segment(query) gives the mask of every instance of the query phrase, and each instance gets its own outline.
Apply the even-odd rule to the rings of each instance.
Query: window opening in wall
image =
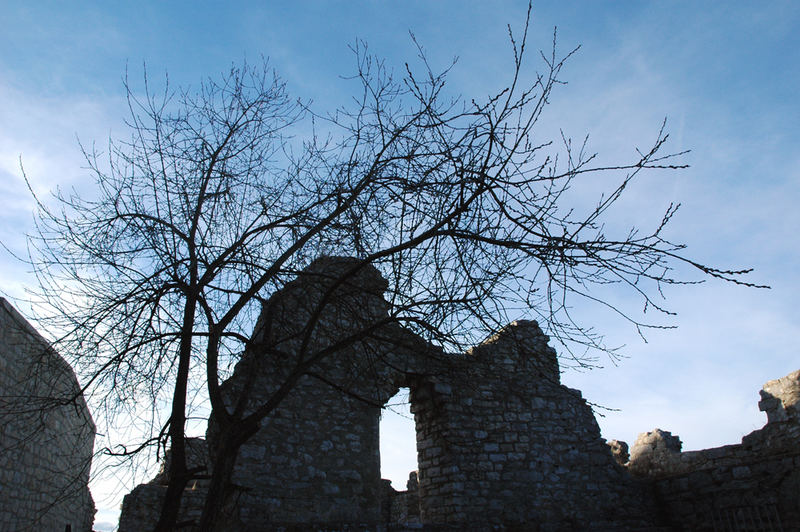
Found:
[[[410,411],[409,388],[402,388],[393,397],[388,400],[382,411],[379,430],[381,465],[381,478],[392,480],[392,486],[395,490],[402,491],[406,490],[406,485],[410,472],[417,470],[416,435],[414,418]]]

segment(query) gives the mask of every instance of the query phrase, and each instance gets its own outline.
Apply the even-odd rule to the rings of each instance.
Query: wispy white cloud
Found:
[[[102,100],[83,96],[46,98],[31,95],[20,88],[0,81],[0,121],[3,126],[0,130],[0,195],[2,202],[0,213],[0,241],[15,254],[25,256],[25,235],[33,230],[33,214],[35,202],[23,178],[23,168],[35,193],[45,200],[56,187],[67,189],[71,187],[86,188],[89,178],[78,144],[78,137],[89,144],[96,139],[102,144],[120,123],[119,100],[114,99]],[[0,274],[6,281],[2,289],[8,294],[19,296],[24,285],[31,286],[35,280],[28,275],[26,267],[14,259],[4,250],[0,250]]]
[[[796,206],[800,198],[800,164],[791,140],[797,132],[797,124],[777,110],[769,95],[773,89],[760,79],[747,87],[756,92],[749,97],[762,103],[758,110],[737,108],[743,97],[726,94],[727,72],[702,72],[705,63],[712,71],[715,58],[706,56],[730,25],[706,26],[706,17],[700,16],[669,27],[674,33],[671,47],[652,37],[650,26],[621,28],[606,60],[582,61],[577,83],[571,83],[566,100],[573,103],[557,116],[579,131],[578,120],[586,120],[599,150],[617,158],[631,139],[645,139],[659,116],[669,115],[675,150],[693,149],[687,159],[693,167],[680,173],[648,178],[628,192],[613,222],[623,225],[650,221],[672,200],[684,204],[668,234],[689,245],[688,255],[719,267],[755,267],[752,281],[773,285],[773,291],[745,289],[712,282],[694,287],[668,289],[666,305],[680,315],[665,321],[679,329],[648,334],[649,344],[640,343],[630,329],[608,317],[590,311],[582,315],[614,340],[624,343],[631,358],[611,367],[586,374],[567,373],[563,378],[595,403],[620,410],[599,420],[605,437],[633,441],[638,433],[658,427],[680,435],[689,449],[736,443],[742,435],[762,426],[766,418],[757,410],[758,390],[764,382],[798,368],[793,343],[800,329],[793,318],[795,302],[800,294],[800,254],[793,244],[800,221]],[[772,19],[761,18],[762,27]],[[728,68],[747,68],[725,63]]]

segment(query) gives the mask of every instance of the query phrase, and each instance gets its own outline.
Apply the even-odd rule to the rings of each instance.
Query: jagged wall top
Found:
[[[556,351],[548,345],[549,337],[544,334],[536,321],[530,320],[518,320],[511,323],[470,351],[471,354],[480,359],[489,357],[493,359],[485,361],[489,364],[499,366],[510,374],[514,372],[524,371],[534,376],[555,384],[560,383],[560,371]]]
[[[800,369],[781,378],[768,381],[760,392],[761,400],[758,407],[767,414],[768,422],[784,421],[792,419],[800,422]]]

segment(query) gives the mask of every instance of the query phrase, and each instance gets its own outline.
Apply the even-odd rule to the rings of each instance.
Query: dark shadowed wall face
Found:
[[[394,323],[377,327],[368,335],[312,365],[278,408],[261,423],[261,430],[240,449],[233,478],[236,490],[226,523],[242,529],[269,529],[281,526],[375,527],[392,518],[381,498],[385,490],[380,478],[378,427],[381,407],[403,386],[408,386],[417,429],[419,514],[405,509],[404,516],[418,515],[423,524],[486,528],[509,526],[546,527],[650,525],[651,503],[615,461],[601,437],[592,412],[579,393],[560,384],[555,352],[535,322],[515,322],[466,354],[446,354]],[[251,389],[249,409],[265,402],[306,353],[320,352],[355,331],[381,322],[388,310],[380,294],[385,282],[369,267],[354,282],[342,287],[319,319],[319,327],[304,347],[302,326],[342,264],[328,259],[314,264],[267,303],[254,335],[256,341],[224,386],[231,408],[240,395]],[[124,530],[136,530],[127,517],[137,512],[133,493],[123,509]],[[212,418],[207,437],[213,446],[218,431]],[[139,496],[139,507],[148,504]]]
[[[466,530],[655,530],[666,525],[711,529],[722,519],[780,524],[786,529],[800,523],[796,496],[800,466],[800,428],[796,416],[800,371],[765,384],[760,405],[770,416],[770,422],[737,445],[682,453],[679,437],[658,429],[641,435],[628,456],[625,442],[604,443],[592,411],[579,392],[561,384],[556,354],[536,322],[518,320],[464,354],[447,354],[396,324],[376,326],[371,333],[313,364],[280,406],[262,422],[259,432],[240,449],[233,479],[237,491],[227,509],[229,530],[263,530],[286,526],[338,528],[415,524],[451,526]],[[383,323],[388,307],[380,295],[385,283],[373,269],[365,268],[352,283],[341,284],[319,318],[319,328],[305,343],[301,327],[343,268],[353,267],[350,259],[328,258],[315,263],[267,303],[255,331],[253,349],[246,354],[224,386],[230,406],[249,389],[249,409],[265,401],[306,353],[321,352],[356,330]],[[378,429],[381,408],[401,387],[408,387],[416,425],[419,472],[412,475],[407,492],[397,493],[381,482]],[[127,496],[119,531],[147,530],[163,489],[158,478]],[[202,487],[187,491],[183,517],[197,517],[203,498]],[[212,418],[207,436],[213,445],[217,429]]]

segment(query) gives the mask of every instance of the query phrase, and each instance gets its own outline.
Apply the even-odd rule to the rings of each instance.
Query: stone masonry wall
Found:
[[[633,448],[628,468],[635,476],[653,482],[658,503],[674,530],[745,530],[749,531],[800,530],[800,393],[800,369],[780,379],[767,382],[761,392],[760,409],[767,414],[768,422],[764,427],[745,436],[741,443],[701,451],[681,452],[681,443],[678,437],[659,429],[640,435]]]
[[[259,432],[240,449],[233,477],[237,490],[226,524],[227,530],[268,530],[299,526],[304,529],[377,530],[385,528],[392,510],[380,505],[385,488],[380,478],[378,426],[382,406],[402,387],[408,387],[417,429],[419,519],[423,524],[469,530],[503,529],[560,530],[567,528],[606,530],[630,526],[644,531],[654,524],[654,508],[644,489],[617,464],[605,444],[589,407],[576,391],[560,385],[557,358],[536,322],[517,322],[465,355],[446,354],[396,325],[382,325],[389,308],[382,295],[387,283],[369,266],[329,295],[325,295],[340,276],[358,263],[352,259],[328,258],[317,261],[267,303],[253,335],[253,344],[223,387],[231,409],[245,389],[253,392],[247,409],[262,405],[299,364],[309,362],[309,355],[341,342],[355,330],[372,331],[328,357],[309,364],[304,376],[262,424]],[[129,495],[122,513],[127,530],[148,530],[148,524],[129,517],[152,505],[153,487],[146,497]],[[305,337],[303,327],[323,297],[328,301],[312,336]],[[214,443],[218,429],[211,418],[207,439]],[[185,507],[184,516],[195,512]]]
[[[304,358],[341,342],[354,331],[376,328],[363,338],[310,365],[304,375],[271,415],[262,422],[259,432],[240,449],[233,478],[239,490],[237,507],[227,521],[241,523],[243,530],[267,529],[301,523],[311,526],[374,527],[384,522],[381,510],[382,486],[380,475],[379,426],[381,408],[401,387],[409,384],[411,370],[421,371],[426,360],[442,353],[395,325],[378,325],[387,315],[388,306],[382,297],[387,283],[372,267],[365,268],[333,293],[303,353],[303,328],[330,286],[356,261],[330,258],[315,262],[294,282],[289,284],[267,304],[256,328],[254,345],[224,387],[232,405],[245,385],[254,390],[250,409],[264,403]],[[216,427],[213,419],[209,423],[208,439],[214,442]]]
[[[123,498],[121,515],[117,532],[141,532],[155,529],[161,509],[161,505],[167,489],[168,471],[171,456],[168,450],[162,462],[161,470],[150,482],[136,486],[133,491]],[[207,491],[208,479],[201,478],[190,482],[183,494],[179,515],[177,521],[179,523],[195,523],[200,518]],[[187,466],[191,469],[197,469],[204,474],[208,472],[209,465],[207,444],[203,438],[187,438],[185,442],[186,446]]]
[[[433,376],[427,386],[412,388],[411,402],[417,426],[420,496],[423,523],[435,525],[457,525],[475,530],[504,529],[535,530],[603,530],[626,529],[646,530],[657,524],[656,512],[645,486],[633,481],[614,459],[600,432],[590,408],[577,391],[561,386],[555,351],[547,345],[548,339],[534,322],[520,321],[512,324],[462,358],[460,371]]]
[[[629,454],[625,442],[604,442],[592,412],[580,392],[561,385],[556,353],[535,321],[516,321],[465,354],[447,354],[386,319],[389,308],[382,295],[387,283],[369,266],[353,277],[343,275],[359,264],[354,259],[326,258],[317,261],[265,304],[250,347],[223,388],[230,409],[249,392],[249,400],[238,406],[250,410],[269,400],[297,367],[304,375],[239,452],[234,471],[235,495],[227,504],[226,530],[383,530],[422,525],[437,530],[605,530],[800,530],[798,495],[800,491],[800,371],[764,385],[760,407],[768,413],[768,425],[743,439],[742,444],[682,454],[679,438],[659,429],[641,436]],[[380,479],[378,428],[381,408],[401,387],[408,387],[417,433],[418,473],[410,479],[408,492],[397,492]],[[152,530],[164,488],[159,477],[126,496],[119,532]],[[188,488],[181,519],[191,522],[198,514],[205,490],[201,484]],[[304,327],[322,301],[326,302],[312,333]],[[212,417],[206,436],[212,447],[221,429]],[[332,346],[342,347],[317,360],[313,353],[326,352]],[[353,331],[370,330],[351,341]]]
[[[0,531],[64,531],[68,524],[73,532],[90,532],[94,517],[94,505],[87,486],[93,451],[95,427],[82,396],[74,397],[79,391],[77,379],[69,366],[5,299],[0,298]]]
[[[332,356],[311,365],[276,410],[262,422],[260,431],[240,449],[232,479],[237,488],[236,503],[225,520],[230,530],[269,530],[297,524],[373,528],[383,523],[378,430],[381,408],[405,382],[409,363],[423,356],[430,346],[394,325],[380,328]],[[352,266],[352,260],[326,259],[316,262],[294,282],[288,284],[266,304],[253,334],[253,345],[237,365],[233,375],[222,387],[232,409],[245,388],[252,390],[248,410],[265,402],[301,361],[302,329],[325,291],[343,270]],[[368,268],[337,292],[319,321],[308,348],[313,353],[338,342],[352,331],[369,327],[385,317],[388,306],[382,296],[387,284],[374,269]],[[152,506],[158,502],[158,478],[146,487],[138,487],[140,494],[126,496],[119,532],[152,529],[155,519],[132,517],[153,515]],[[214,443],[218,429],[213,417],[209,422],[207,438]],[[189,505],[183,509],[187,519],[198,512]]]

